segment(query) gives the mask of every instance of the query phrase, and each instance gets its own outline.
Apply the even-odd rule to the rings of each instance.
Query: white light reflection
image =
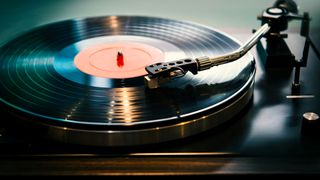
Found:
[[[64,119],[64,120],[68,121],[77,110],[81,104],[83,100],[81,100],[81,101],[74,105]]]
[[[107,25],[110,25],[107,27],[111,27],[113,29],[117,30],[119,28],[119,24],[118,17],[116,16],[111,16],[109,17],[111,18],[107,19]]]
[[[131,125],[132,121],[132,106],[130,106],[129,98],[130,96],[129,97],[129,92],[127,91],[122,91],[122,95],[123,99],[121,102],[124,109],[123,108],[124,114],[123,112],[124,117],[124,121],[126,125]]]
[[[132,125],[133,119],[133,107],[130,103],[130,97],[132,97],[128,91],[124,90],[125,91],[120,91],[119,96],[119,100],[115,101],[115,100],[110,101],[109,107],[111,108],[107,111],[107,117],[108,123],[114,123],[115,117],[121,117],[121,120],[125,120],[124,121],[120,123],[124,123],[124,125]]]

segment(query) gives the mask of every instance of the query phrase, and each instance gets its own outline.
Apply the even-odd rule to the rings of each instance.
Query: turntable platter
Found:
[[[4,105],[9,106],[12,110],[35,118],[29,118],[30,123],[38,124],[47,128],[46,135],[53,139],[69,143],[103,146],[117,146],[136,145],[161,142],[186,137],[206,130],[216,126],[230,119],[244,107],[251,97],[255,71],[255,64],[252,55],[248,54],[234,62],[218,66],[195,75],[190,74],[170,82],[161,88],[152,90],[145,88],[143,78],[146,74],[144,67],[155,62],[175,60],[179,58],[193,58],[201,56],[218,56],[239,49],[240,43],[222,32],[200,25],[192,23],[160,18],[132,16],[107,16],[93,18],[68,20],[54,23],[36,28],[6,43],[0,50],[0,98]],[[122,51],[123,57],[119,63],[119,57],[114,53]]]

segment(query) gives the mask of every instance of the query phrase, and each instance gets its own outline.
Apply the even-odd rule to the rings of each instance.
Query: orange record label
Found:
[[[140,43],[130,42],[120,42],[118,43],[107,44],[94,46],[81,51],[76,56],[74,60],[75,66],[81,71],[88,74],[99,77],[110,78],[116,78],[120,79],[125,78],[131,78],[146,75],[145,67],[151,64],[164,61],[164,53],[159,49],[152,46]]]

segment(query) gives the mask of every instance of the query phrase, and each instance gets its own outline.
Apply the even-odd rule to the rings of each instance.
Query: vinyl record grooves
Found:
[[[114,43],[128,44],[161,52],[164,61],[176,60],[180,58],[221,55],[235,50],[240,46],[238,42],[225,34],[201,25],[162,18],[131,16],[109,16],[92,18],[68,20],[39,27],[16,38],[1,47],[0,52],[0,80],[0,97],[2,102],[13,109],[34,117],[32,123],[40,124],[48,129],[46,133],[50,138],[64,142],[87,145],[108,146],[118,146],[137,145],[162,142],[186,137],[214,127],[231,118],[245,106],[251,97],[255,71],[254,60],[250,53],[238,60],[228,64],[218,66],[206,71],[202,71],[197,75],[187,74],[183,77],[172,81],[157,89],[148,89],[144,87],[143,73],[138,73],[150,62],[137,62],[138,65],[127,66],[124,58],[124,66],[115,71],[110,67],[113,62],[107,61],[103,69],[107,77],[101,77],[82,72],[75,64],[75,58],[82,52],[93,47],[105,46],[105,50]]]

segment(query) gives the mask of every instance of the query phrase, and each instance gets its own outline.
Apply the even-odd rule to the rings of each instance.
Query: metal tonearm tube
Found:
[[[173,79],[181,77],[185,75],[189,71],[194,74],[198,74],[198,71],[206,70],[214,66],[216,66],[234,61],[240,58],[248,52],[270,29],[270,24],[266,23],[258,29],[247,42],[244,43],[240,48],[235,51],[221,56],[213,57],[208,57],[206,56],[193,59],[189,58],[174,61],[166,62],[161,62],[150,65],[145,68],[148,73],[145,77],[145,84],[148,88],[152,89],[160,87],[161,84]]]

